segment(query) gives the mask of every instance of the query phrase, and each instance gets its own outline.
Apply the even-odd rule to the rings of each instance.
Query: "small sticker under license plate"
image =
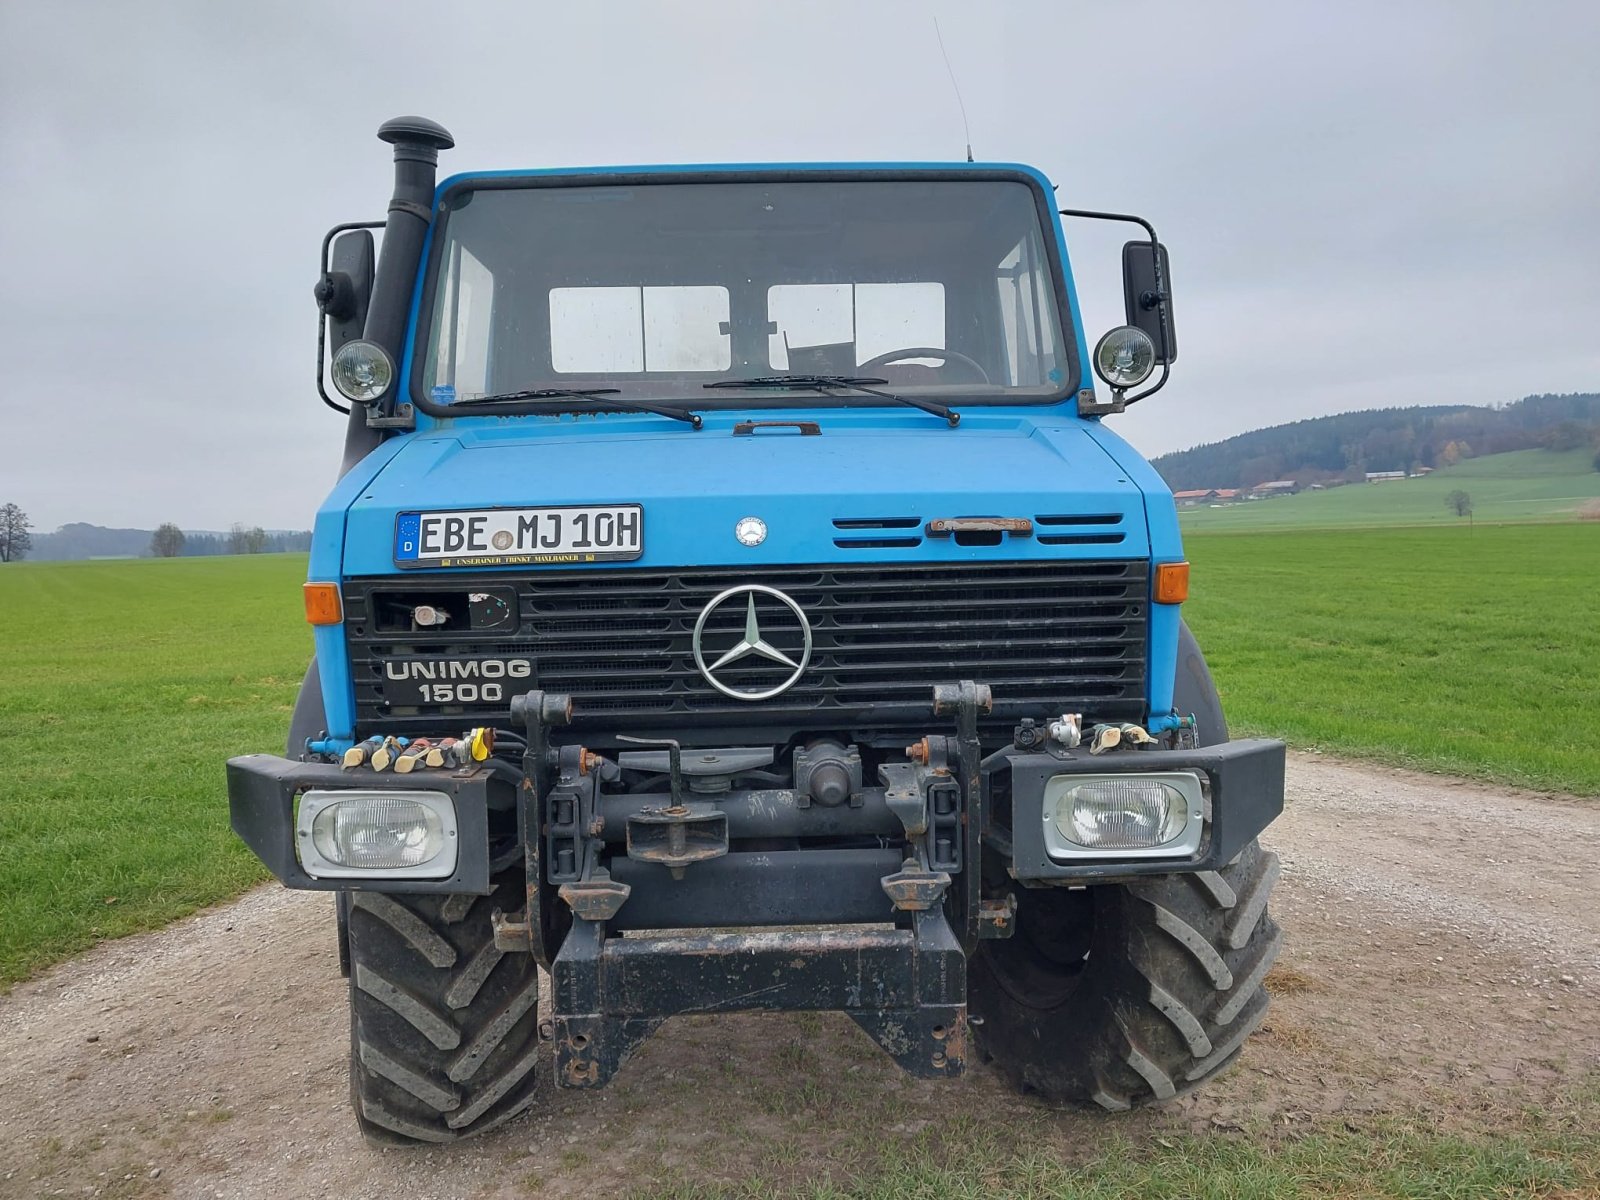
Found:
[[[394,561],[404,568],[536,565],[631,560],[643,555],[642,508],[638,505],[598,505],[399,513],[396,519]]]

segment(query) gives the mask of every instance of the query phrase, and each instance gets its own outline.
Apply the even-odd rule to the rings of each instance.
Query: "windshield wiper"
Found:
[[[611,388],[581,389],[537,388],[460,399],[452,402],[451,407],[461,407],[506,402],[565,398],[583,400],[594,400],[598,407],[650,413],[689,423],[695,429],[701,429],[703,421],[699,414],[680,408],[629,399],[615,399],[621,389]],[[599,397],[607,397],[603,402]]]
[[[888,380],[878,377],[858,377],[816,374],[783,374],[713,382],[701,386],[710,389],[764,388],[805,389],[822,391],[835,390],[849,390],[872,395],[921,410],[944,419],[952,428],[960,424],[960,415],[947,406],[922,398],[904,396],[881,390],[869,385],[884,384]]]

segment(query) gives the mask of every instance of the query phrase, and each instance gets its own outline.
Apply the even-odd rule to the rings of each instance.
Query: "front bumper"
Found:
[[[273,755],[258,754],[236,757],[226,763],[232,829],[286,887],[325,891],[361,887],[392,892],[488,894],[491,890],[488,818],[490,807],[514,808],[516,782],[505,769],[483,765],[452,771],[431,770],[412,774],[387,773],[376,777],[369,771],[347,771],[334,764],[293,761]],[[299,794],[312,789],[344,789],[373,786],[376,778],[384,790],[444,792],[454,804],[459,847],[455,872],[443,879],[349,878],[314,878],[303,869],[295,849],[295,808]]]
[[[990,818],[982,840],[1007,860],[1011,876],[1023,882],[1104,882],[1143,875],[1216,870],[1225,865],[1283,811],[1285,746],[1274,739],[1245,739],[1202,748],[1090,756],[1087,751],[1013,752],[990,757],[983,769],[984,810]],[[227,773],[232,828],[283,884],[297,889],[328,890],[357,887],[395,892],[488,894],[490,883],[489,809],[515,811],[519,778],[500,764],[380,776],[384,789],[444,791],[455,805],[460,851],[455,873],[439,880],[314,878],[303,869],[295,850],[295,806],[302,791],[373,786],[373,773],[259,754],[229,759]],[[1191,771],[1206,779],[1206,830],[1195,855],[1180,859],[1059,861],[1048,854],[1039,811],[1046,782],[1059,775],[1107,775]],[[715,877],[733,872],[747,856],[735,855],[666,890],[700,910],[690,925],[733,925],[757,923],[726,914],[714,918],[715,893],[731,883]],[[878,863],[863,888],[822,891],[836,903],[815,919],[797,909],[788,920],[829,923],[881,919],[872,885]],[[829,852],[759,855],[772,866],[793,858],[827,871]],[[659,870],[632,882],[648,893]],[[641,864],[619,860],[620,871],[639,873]],[[866,899],[840,907],[839,896],[854,897],[858,890]],[[761,888],[760,872],[744,883],[746,890]],[[780,891],[794,881],[773,878]],[[994,795],[1006,795],[1008,805],[995,805]]]
[[[1024,882],[1079,881],[1090,883],[1143,875],[1217,870],[1229,862],[1283,811],[1286,754],[1283,742],[1266,739],[1244,739],[1196,749],[1128,752],[1091,756],[1086,747],[1067,751],[1010,754],[985,766],[986,790],[992,791],[1003,784],[996,773],[1008,770],[1010,778],[1003,781],[1011,801],[1010,827],[993,830],[985,839],[1009,857],[1012,877]],[[1040,813],[1046,783],[1055,776],[1137,774],[1194,771],[1206,781],[1206,823],[1200,844],[1194,855],[1179,859],[1057,861],[1048,855]]]
[[[925,737],[921,760],[883,766],[886,788],[864,787],[859,809],[798,811],[788,791],[733,789],[717,796],[723,822],[750,839],[800,831],[795,822],[822,821],[852,846],[738,851],[678,870],[625,849],[617,836],[628,815],[610,808],[652,802],[640,793],[604,793],[578,745],[555,745],[552,735],[572,715],[568,697],[531,692],[513,705],[514,718],[526,722],[528,750],[520,771],[504,763],[400,775],[252,754],[227,764],[233,828],[285,885],[297,888],[488,894],[492,875],[518,864],[525,870],[527,909],[495,916],[495,943],[502,952],[529,952],[552,973],[556,1081],[563,1087],[601,1087],[659,1022],[682,1013],[760,1009],[838,1009],[852,1016],[907,1072],[941,1078],[962,1072],[966,1049],[966,964],[981,939],[1012,936],[1016,898],[985,896],[980,862],[988,852],[1000,856],[1014,879],[1028,886],[1085,886],[1151,874],[1216,870],[1236,856],[1283,809],[1284,745],[1248,739],[1200,749],[1089,754],[1086,749],[1016,750],[981,757],[977,723],[988,689],[965,682],[936,690],[934,713],[955,716],[956,737]],[[460,838],[457,870],[448,880],[312,879],[295,854],[296,797],[310,788],[373,787],[443,791],[454,805]],[[1194,771],[1206,782],[1205,830],[1195,853],[1184,859],[1059,862],[1047,855],[1040,816],[1045,784],[1054,776]]]

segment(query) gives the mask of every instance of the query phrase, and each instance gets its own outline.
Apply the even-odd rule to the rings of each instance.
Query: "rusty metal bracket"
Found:
[[[666,748],[668,759],[669,784],[672,807],[680,807],[684,802],[684,793],[681,744],[677,739],[665,738],[646,738],[623,734],[617,734],[617,740],[634,744],[662,746]]]
[[[495,948],[504,953],[532,953],[534,949],[532,928],[525,914],[506,915],[496,908],[490,915]]]
[[[921,911],[930,909],[939,903],[951,881],[949,873],[928,871],[914,859],[907,859],[900,871],[883,877],[881,882],[883,889],[897,909],[904,911]]]
[[[980,936],[981,886],[982,879],[980,848],[986,825],[981,774],[982,750],[978,732],[979,716],[993,711],[993,694],[989,686],[969,680],[953,685],[935,685],[933,692],[933,710],[936,715],[955,716],[960,793],[964,798],[954,830],[960,844],[959,862],[964,866],[957,887],[952,890],[951,918],[963,948],[969,952],[975,948]]]
[[[664,808],[645,808],[628,816],[626,827],[626,852],[629,859],[659,863],[668,867],[674,879],[681,879],[688,865],[724,856],[729,850],[728,818],[724,812],[690,807],[680,803]]]
[[[552,765],[548,740],[549,727],[570,724],[574,708],[570,696],[534,690],[511,699],[510,717],[525,726],[526,745],[522,763],[524,777],[519,788],[519,832],[524,848],[527,938],[536,962],[549,970],[567,928],[568,914],[554,903],[554,892],[547,892],[543,809],[550,786]]]
[[[999,517],[985,518],[968,518],[938,518],[928,521],[925,526],[925,533],[931,537],[946,537],[960,533],[985,532],[1001,532],[1019,536],[1030,536],[1034,533],[1032,519]]]
[[[1003,899],[985,899],[981,901],[979,913],[979,937],[985,939],[998,939],[1009,938],[1015,933],[1017,904],[1015,894],[1008,893]]]
[[[558,891],[561,899],[566,902],[576,916],[586,921],[603,922],[614,918],[631,894],[631,886],[611,879],[608,872],[596,869],[586,881],[563,884]]]
[[[927,806],[918,769],[913,763],[880,763],[878,770],[879,778],[885,786],[885,804],[901,822],[908,837],[914,840],[926,833],[928,826]]]

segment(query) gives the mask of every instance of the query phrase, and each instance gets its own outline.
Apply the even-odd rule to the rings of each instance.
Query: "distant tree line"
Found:
[[[170,557],[197,555],[220,555],[237,553],[304,552],[310,548],[310,531],[265,531],[257,527],[236,526],[228,532],[184,531],[174,523],[165,523],[159,529],[111,528],[80,522],[64,524],[52,532],[32,532],[28,558],[44,561],[67,561],[103,558]]]
[[[1566,451],[1593,448],[1595,469],[1600,471],[1600,394],[1534,395],[1500,407],[1464,406],[1422,406],[1339,414],[1253,431],[1230,439],[1159,457],[1152,462],[1173,490],[1225,487],[1248,488],[1269,480],[1293,479],[1303,484],[1363,480],[1367,472],[1409,471],[1447,466],[1471,457],[1536,448]]]
[[[309,531],[269,533],[258,526],[248,527],[235,523],[227,534],[185,533],[175,524],[165,522],[151,535],[149,553],[156,557],[184,557],[292,552],[306,552],[310,549],[311,535]]]

